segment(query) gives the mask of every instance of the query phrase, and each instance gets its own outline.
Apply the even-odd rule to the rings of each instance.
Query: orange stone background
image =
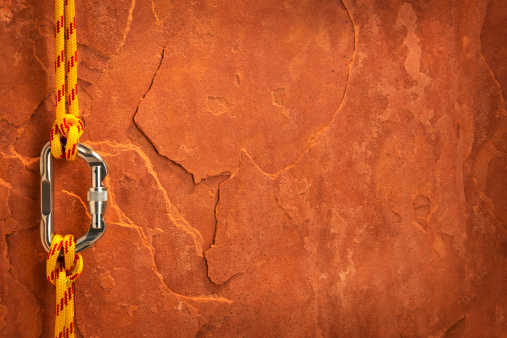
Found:
[[[85,268],[75,287],[77,337],[300,337],[373,336],[496,337],[507,336],[507,24],[506,0],[358,1],[269,1],[77,0],[79,104],[86,131],[80,140],[102,154],[110,170],[105,182],[109,191],[106,234],[97,244],[83,252]],[[39,155],[54,120],[54,46],[52,1],[0,0],[0,337],[49,337],[53,334],[55,290],[45,277],[45,253],[39,238]],[[55,168],[56,231],[82,236],[91,221],[85,204],[90,169],[80,160],[72,163],[57,161]]]

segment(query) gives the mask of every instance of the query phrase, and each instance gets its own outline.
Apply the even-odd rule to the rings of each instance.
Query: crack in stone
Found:
[[[18,133],[13,143],[17,141],[22,135],[27,126],[30,121],[34,116],[37,110],[39,110],[44,103],[54,92],[50,92],[46,94],[32,111],[30,115],[21,124],[17,125],[2,117],[0,117],[0,121],[3,121],[17,129]]]
[[[22,286],[35,300],[38,304],[38,308],[37,311],[40,315],[41,319],[41,329],[42,327],[41,335],[42,337],[44,326],[44,322],[43,318],[44,318],[43,314],[44,314],[42,302],[36,297],[34,292],[32,292],[30,288],[24,284],[17,278],[13,275],[12,271],[12,267],[11,266],[7,272],[15,282]],[[9,263],[10,265],[10,260]]]
[[[232,174],[225,180],[219,184],[217,191],[218,195],[214,210],[215,220],[215,231],[213,239],[213,243],[210,248],[207,249],[205,253],[209,250],[217,245],[216,242],[216,238],[218,227],[218,223],[217,210],[219,206],[220,196],[220,187],[223,183],[227,181],[236,175],[239,171],[242,166],[245,155],[248,159],[256,168],[261,174],[265,176],[271,180],[276,180],[279,176],[279,172],[272,174],[263,171],[254,161],[248,152],[245,148],[241,148],[239,163],[237,170]],[[246,267],[243,271],[239,271],[231,275],[227,280],[223,282],[218,284],[214,281],[213,281],[209,275],[209,266],[208,261],[204,253],[204,257],[206,262],[207,276],[210,281],[214,284],[218,286],[222,286],[229,282],[236,276],[247,273],[252,266]],[[278,204],[275,198],[275,204]]]
[[[86,119],[90,116],[92,115],[93,109],[94,100],[93,98],[88,92],[82,84],[80,83],[81,81],[89,85],[92,85],[92,83],[86,82],[88,81],[78,79],[79,88],[80,92],[84,92],[88,97],[90,100],[90,106],[89,113],[86,115],[85,116],[83,112],[81,115],[81,119],[86,127]],[[89,136],[87,129],[85,127],[85,130],[88,136]]]
[[[482,59],[483,60],[490,75],[493,81],[497,87],[499,92],[500,99],[502,103],[502,108],[503,106],[502,112],[505,116],[506,115],[505,104],[505,98],[503,97],[502,88],[500,84],[497,80],[495,75],[485,57],[482,50],[482,32],[484,29],[485,20],[488,14],[488,10],[487,9],[484,13],[484,17],[482,19],[482,24],[481,29],[478,35],[479,37],[479,54]]]
[[[77,46],[80,47],[81,47],[90,51],[97,56],[102,59],[103,59],[104,62],[110,59],[110,57],[105,54],[100,50],[88,44],[86,44],[82,42],[77,42]],[[94,69],[97,70],[99,69]]]
[[[457,331],[461,328],[459,327],[465,324],[466,316],[465,314],[462,318],[461,318],[447,329],[445,333],[444,337],[448,337],[449,334],[452,334],[452,336],[459,333],[460,332],[454,332],[452,331]]]
[[[133,17],[133,12],[135,8],[136,2],[136,0],[131,0],[131,6],[129,9],[128,17],[126,26],[123,37],[114,53],[112,54],[115,55],[116,55],[124,45],[125,42],[128,34],[130,32],[130,28]]]
[[[505,108],[505,99],[502,92],[502,88],[500,84],[497,80],[494,73],[490,67],[487,61],[482,52],[482,48],[481,50],[480,48],[479,53],[480,56],[484,62],[493,82],[494,82],[498,90],[498,94],[502,105],[501,113],[502,112],[504,116],[507,116],[507,112]]]
[[[142,245],[146,247],[150,253],[152,266],[152,270],[158,278],[164,287],[171,293],[176,295],[168,286],[165,282],[163,276],[158,270],[155,259],[155,250],[153,246],[149,243],[148,243],[146,235],[144,231],[144,227],[136,225],[121,209],[116,202],[114,196],[112,192],[110,200],[111,207],[116,210],[121,222],[108,222],[108,223],[130,228],[136,230],[141,240]]]
[[[223,297],[216,298],[214,297],[195,297],[182,295],[172,291],[166,283],[163,276],[158,269],[155,258],[156,250],[152,244],[147,241],[147,237],[144,231],[145,227],[138,226],[120,209],[113,199],[113,203],[112,207],[116,209],[120,213],[120,217],[124,218],[128,223],[110,222],[107,223],[133,228],[137,231],[141,240],[142,245],[147,248],[151,258],[152,270],[167,291],[179,299],[194,311],[194,315],[197,317],[201,314],[197,309],[184,300],[186,299],[204,301],[216,301],[223,302],[229,304],[233,302]],[[195,319],[198,321],[198,318]]]
[[[151,89],[153,85],[155,79],[157,75],[157,74],[161,67],[164,59],[166,46],[162,50],[159,64],[153,76],[150,84],[148,89],[142,97],[140,102],[136,109],[134,116],[137,114],[139,107],[141,103],[144,99]]]
[[[77,199],[79,199],[78,200],[85,210],[87,217],[91,219],[91,215],[89,212],[88,208],[87,203],[85,203],[81,197],[76,194],[64,189],[63,189],[59,191],[68,195]]]
[[[174,165],[175,165],[183,170],[184,172],[192,177],[192,181],[196,184],[200,182],[195,182],[193,174],[189,172],[179,163],[160,153],[157,147],[153,142],[147,135],[141,127],[142,126],[138,125],[135,118],[138,112],[140,106],[146,95],[150,92],[153,85],[158,72],[162,65],[164,58],[166,47],[163,47],[161,54],[161,58],[158,66],[154,73],[150,84],[147,90],[141,98],[139,103],[136,108],[133,117],[133,122],[136,127],[152,146],[158,155],[165,158],[170,161]]]
[[[248,156],[250,160],[256,167],[260,172],[271,179],[277,174],[270,174],[263,171],[253,160],[246,149],[242,148],[241,147],[239,163],[237,170],[233,173],[225,180],[219,184],[217,191],[217,199],[216,203],[214,207],[215,229],[212,245],[206,251],[206,252],[218,244],[216,244],[216,238],[218,227],[218,223],[217,210],[219,206],[220,196],[220,188],[222,184],[230,179],[236,175],[239,171],[242,165],[243,156]],[[208,278],[213,284],[218,286],[222,286],[230,281],[235,275],[244,274],[249,268],[248,266],[244,271],[240,271],[234,274],[229,278],[225,282],[218,284],[210,277],[209,272],[209,266],[207,258],[205,254],[203,254],[206,264],[206,273]]]
[[[74,326],[81,337],[85,337],[82,333],[80,329],[79,330],[78,318],[76,315],[74,319],[76,325]]]
[[[354,21],[349,10],[342,0],[335,0],[339,7],[340,2],[349,17],[354,35],[354,46],[350,63],[348,65],[348,70],[345,84],[345,88],[338,107],[332,116],[328,124],[325,126],[318,132],[314,135],[310,137],[309,143],[296,159],[293,164],[286,166],[272,174],[275,175],[282,171],[289,169],[299,162],[308,151],[316,142],[323,133],[331,126],[342,107],[344,103],[349,83],[352,66],[354,63],[357,46],[357,41],[358,31],[354,25]],[[158,154],[166,158],[170,161],[184,170],[194,178],[194,174],[190,172],[180,163],[160,153],[156,145],[144,131],[141,126],[136,123],[135,118],[142,102],[151,89],[158,71],[160,69],[163,57],[154,75],[148,91],[143,95],[141,101],[135,110],[134,119],[134,123],[137,127],[153,146]],[[202,179],[197,182],[194,179],[194,183],[198,184]],[[266,174],[271,175],[262,170],[261,171]],[[166,47],[164,47],[165,52]]]
[[[413,320],[413,316],[411,316],[409,321],[406,325],[403,330],[400,334],[400,338],[404,337],[403,336],[403,335],[412,322]]]
[[[25,156],[19,153],[15,150],[14,145],[15,144],[11,143],[8,148],[9,152],[9,155],[3,152],[0,152],[2,154],[3,154],[6,159],[16,159],[20,160],[24,167],[26,168],[33,164],[34,163],[39,161],[39,157],[32,158],[30,157]]]
[[[49,77],[49,70],[46,64],[41,60],[40,59],[37,54],[36,43],[34,40],[30,39],[33,43],[33,55],[37,62],[41,65],[42,69],[46,72],[46,76]]]
[[[493,203],[489,197],[480,189],[479,184],[476,179],[477,178],[472,178],[472,180],[476,189],[479,194],[479,198],[483,203],[484,201],[485,208],[491,217],[497,222],[501,229],[502,227],[503,229],[503,224],[501,220],[499,220],[495,214],[495,210],[494,212],[495,207]]]
[[[184,298],[193,299],[192,297],[181,295],[172,291],[166,283],[163,276],[159,271],[156,262],[155,258],[156,250],[152,244],[147,241],[147,237],[144,231],[146,227],[137,226],[121,209],[116,202],[114,198],[114,194],[111,194],[111,207],[116,210],[122,222],[108,222],[108,223],[130,228],[135,229],[138,233],[142,245],[147,248],[151,258],[151,265],[152,270],[166,290],[171,294],[178,298],[188,306],[195,310],[196,317],[199,313],[198,311],[188,303],[184,301]],[[216,300],[212,297],[208,298],[202,297],[198,297],[207,300]]]
[[[4,186],[5,187],[10,191],[8,192],[12,191],[13,187],[12,189],[12,184],[11,184],[8,182],[4,180],[0,177],[0,185]]]
[[[357,47],[358,35],[358,31],[355,26],[353,18],[349,10],[343,1],[335,1],[342,4],[346,11],[352,24],[352,26],[354,33],[354,47],[351,60],[348,65],[349,71],[348,69],[344,92],[339,105],[328,124],[325,126],[311,138],[307,146],[293,163],[273,173],[275,175],[285,170],[287,170],[295,166],[307,153],[311,147],[315,145],[320,137],[333,123],[344,104],[348,89],[352,70],[352,67],[355,63]]]
[[[219,205],[220,197],[220,186],[221,186],[223,182],[221,182],[218,186],[216,194],[217,194],[217,200],[214,206],[214,218],[215,222],[214,227],[214,232],[212,244],[206,251],[210,249],[211,247],[215,246],[216,240],[218,222],[217,211]],[[210,282],[214,283],[213,284],[218,286],[220,284],[216,284],[211,278],[209,274],[209,265],[208,260],[205,254],[203,254],[206,264],[206,276]],[[224,182],[228,180],[230,177],[224,181]]]
[[[30,230],[32,229],[39,228],[40,225],[38,224],[36,225],[30,226],[25,228],[17,229],[11,231],[7,233],[7,231],[5,234],[6,236],[18,233],[19,232],[26,230]],[[7,219],[0,219],[0,221],[5,221],[11,218],[13,219],[15,218],[9,217],[5,218]]]
[[[95,146],[101,144],[105,144],[120,151],[116,154],[113,154],[102,151],[102,156],[117,156],[119,152],[130,151],[134,151],[145,163],[148,173],[152,176],[156,183],[156,186],[162,194],[166,207],[166,214],[169,219],[175,226],[177,228],[189,234],[193,238],[197,256],[203,256],[202,249],[202,244],[203,240],[202,236],[198,230],[190,226],[176,206],[173,205],[170,201],[166,190],[160,181],[156,172],[153,167],[149,158],[142,150],[139,146],[134,145],[130,143],[124,144],[108,141],[103,141],[99,142],[87,142]],[[173,211],[178,214],[174,216]]]

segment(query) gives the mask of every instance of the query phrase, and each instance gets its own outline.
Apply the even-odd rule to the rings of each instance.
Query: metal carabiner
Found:
[[[107,204],[107,188],[102,186],[102,182],[107,174],[107,170],[105,162],[98,154],[88,147],[78,142],[77,148],[79,157],[85,160],[91,168],[92,178],[92,187],[88,190],[88,194],[89,209],[92,216],[92,220],[88,232],[76,241],[76,252],[82,251],[97,241],[103,234],[105,230],[105,223],[103,219]],[[52,239],[54,235],[53,204],[53,168],[50,141],[42,149],[40,160],[41,186],[41,214],[42,218],[40,226],[40,231],[42,244],[46,251],[49,251]]]

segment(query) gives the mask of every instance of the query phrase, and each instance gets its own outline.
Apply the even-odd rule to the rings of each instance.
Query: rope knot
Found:
[[[62,277],[72,282],[76,280],[82,272],[83,264],[82,256],[75,253],[75,239],[73,235],[67,235],[63,238],[60,234],[55,234],[52,240],[50,250],[48,254],[46,265],[47,275],[48,280],[53,284],[56,285],[58,279]],[[63,260],[59,259],[59,255],[63,249]]]
[[[77,153],[77,146],[80,137],[83,133],[84,129],[84,123],[76,116],[66,114],[61,121],[55,119],[51,132],[50,138],[52,155],[56,158],[64,158],[68,160],[75,160]],[[61,139],[65,139],[64,143]]]
[[[46,263],[46,274],[49,281],[56,286],[56,310],[55,337],[74,337],[74,282],[81,274],[83,267],[83,260],[81,255],[75,253],[75,241],[74,236],[70,235],[63,237],[59,234],[55,234],[52,240]],[[63,260],[59,258],[60,253],[63,249]]]

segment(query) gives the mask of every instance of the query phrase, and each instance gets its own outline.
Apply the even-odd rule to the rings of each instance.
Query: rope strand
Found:
[[[55,38],[56,42],[55,57],[55,105],[56,118],[50,133],[51,151],[55,158],[64,158],[68,160],[75,160],[77,153],[77,145],[84,129],[84,125],[79,118],[79,114],[77,90],[77,47],[75,17],[75,0],[55,0]],[[66,111],[66,106],[68,106],[68,114]]]

